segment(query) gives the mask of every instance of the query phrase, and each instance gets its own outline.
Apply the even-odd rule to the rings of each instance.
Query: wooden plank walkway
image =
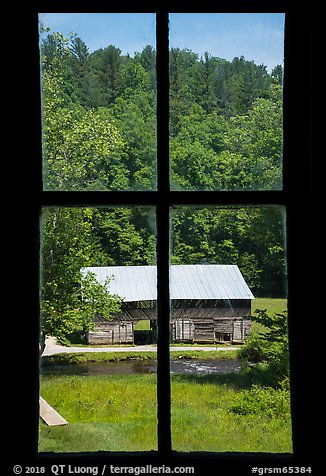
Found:
[[[40,416],[48,426],[55,426],[66,425],[69,423],[52,407],[51,407],[41,396],[39,400],[40,408]]]

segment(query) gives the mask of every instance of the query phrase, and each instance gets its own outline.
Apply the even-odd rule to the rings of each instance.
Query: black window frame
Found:
[[[15,348],[19,350],[12,357],[8,370],[9,404],[16,403],[12,431],[8,433],[9,475],[15,464],[46,466],[49,473],[51,464],[91,463],[100,458],[109,458],[112,464],[126,466],[149,464],[179,466],[195,466],[195,471],[209,469],[212,463],[218,465],[218,469],[228,471],[256,466],[311,466],[315,452],[311,412],[306,410],[313,407],[313,396],[302,379],[302,369],[306,369],[306,356],[303,350],[306,344],[306,329],[299,324],[305,319],[301,297],[312,292],[313,282],[306,276],[312,276],[317,251],[312,248],[311,231],[315,225],[317,199],[314,187],[314,155],[313,106],[316,102],[313,86],[316,59],[314,55],[315,16],[313,9],[306,6],[302,10],[288,1],[245,2],[233,0],[216,2],[200,1],[132,2],[122,1],[117,5],[96,0],[84,8],[78,3],[78,11],[111,12],[148,12],[157,14],[158,134],[158,190],[146,192],[46,192],[42,190],[42,166],[38,34],[37,12],[45,11],[62,12],[77,11],[75,3],[59,1],[40,1],[13,8],[8,21],[14,20],[15,33],[7,60],[8,68],[8,136],[10,161],[6,163],[11,180],[3,205],[7,213],[5,232],[9,238],[6,256],[10,279],[9,294],[15,310],[8,320],[8,336],[15,336]],[[169,289],[169,211],[173,205],[283,205],[287,215],[287,245],[291,398],[293,433],[293,455],[247,453],[183,453],[172,451],[171,442],[169,350]],[[157,209],[158,291],[158,450],[153,452],[129,453],[88,453],[44,455],[37,452],[38,434],[39,356],[39,262],[40,210],[45,206],[102,206],[126,205],[153,206]],[[168,14],[192,12],[285,12],[285,40],[284,131],[283,189],[278,191],[202,192],[174,192],[169,189],[168,67]],[[24,385],[12,368],[22,365],[23,354]],[[17,283],[20,291],[17,299]],[[21,51],[19,62],[16,56]]]

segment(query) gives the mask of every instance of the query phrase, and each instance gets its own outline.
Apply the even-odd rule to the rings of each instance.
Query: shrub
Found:
[[[242,391],[235,399],[231,408],[230,411],[236,414],[243,415],[259,415],[263,417],[273,418],[274,417],[285,419],[290,416],[290,401],[289,382],[288,378],[285,378],[278,388],[266,387],[257,385],[253,385],[250,389]]]
[[[253,363],[267,363],[272,374],[274,375],[276,382],[281,381],[284,377],[288,376],[289,371],[288,354],[287,323],[287,313],[285,312],[268,315],[265,309],[263,310],[256,310],[257,315],[251,318],[264,326],[266,330],[250,337],[244,347],[239,351],[239,357]]]

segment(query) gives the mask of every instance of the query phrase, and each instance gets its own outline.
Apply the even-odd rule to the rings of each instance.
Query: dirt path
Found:
[[[154,345],[128,346],[122,346],[98,347],[89,346],[77,347],[68,347],[57,344],[55,337],[47,337],[45,348],[42,356],[46,356],[53,355],[61,353],[73,353],[96,352],[122,352],[157,351],[157,347]],[[239,347],[229,346],[199,346],[194,345],[190,346],[171,346],[170,349],[172,351],[183,351],[190,350],[213,351],[217,350],[222,351],[231,350],[235,350]]]

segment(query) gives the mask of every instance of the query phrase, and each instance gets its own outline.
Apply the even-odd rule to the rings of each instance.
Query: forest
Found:
[[[76,191],[97,191],[156,190],[157,119],[156,114],[156,51],[150,44],[132,56],[123,55],[118,47],[111,45],[91,52],[81,38],[73,34],[68,39],[59,33],[48,33],[40,42],[41,61],[43,180],[45,190]],[[170,159],[170,180],[172,190],[276,190],[282,188],[282,93],[283,69],[279,64],[269,73],[266,67],[240,57],[230,61],[212,56],[208,53],[201,57],[189,50],[174,48],[170,50]],[[41,223],[41,255],[42,311],[47,333],[66,334],[84,326],[83,317],[76,312],[76,303],[80,298],[80,268],[88,266],[156,264],[155,209],[142,207],[111,207],[103,208],[43,208]],[[236,207],[174,208],[171,212],[171,262],[177,264],[215,263],[220,264],[237,264],[253,292],[256,296],[286,297],[285,270],[285,213],[282,207],[246,207],[240,205]]]

